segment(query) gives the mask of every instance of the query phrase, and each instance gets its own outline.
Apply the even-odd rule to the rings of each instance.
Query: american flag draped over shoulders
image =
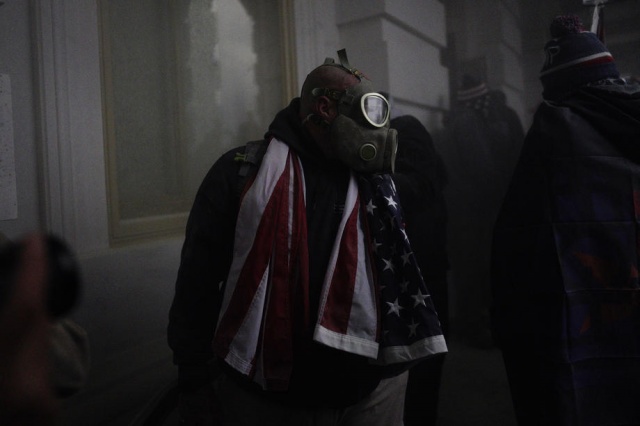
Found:
[[[283,142],[273,139],[269,145],[255,179],[242,200],[237,222],[233,261],[225,289],[225,293],[213,346],[214,353],[267,390],[283,390],[287,388],[292,366],[294,328],[307,323],[310,314],[307,309],[300,310],[299,295],[308,295],[308,259],[305,210],[304,173],[298,158]],[[351,175],[343,215],[325,277],[313,340],[336,349],[364,356],[377,363],[390,364],[411,361],[447,350],[436,313],[405,234],[394,184],[389,175],[358,177]]]
[[[359,186],[370,234],[374,261],[376,265],[378,285],[380,291],[381,331],[378,361],[385,364],[415,360],[430,355],[446,352],[447,348],[434,305],[417,263],[404,227],[403,215],[394,183],[390,175],[374,175],[370,177],[361,176]]]

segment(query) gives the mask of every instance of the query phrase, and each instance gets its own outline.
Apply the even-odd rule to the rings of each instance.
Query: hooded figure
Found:
[[[640,86],[621,80],[612,55],[593,33],[585,32],[577,16],[564,16],[554,19],[551,28],[552,40],[545,45],[547,58],[540,75],[545,100],[537,110],[495,227],[492,253],[493,319],[494,336],[502,350],[519,425],[569,425],[640,424],[640,407],[636,397],[640,382],[640,292],[638,277],[639,241],[638,236],[640,165]]]
[[[466,75],[457,96],[458,104],[452,115],[448,131],[450,149],[447,164],[451,173],[451,183],[447,189],[447,202],[450,207],[449,242],[451,259],[452,299],[455,303],[456,318],[455,330],[467,343],[484,348],[492,346],[489,323],[490,285],[490,258],[491,236],[497,213],[502,201],[524,138],[524,131],[516,113],[506,105],[503,94],[497,91],[490,91],[484,83]]]

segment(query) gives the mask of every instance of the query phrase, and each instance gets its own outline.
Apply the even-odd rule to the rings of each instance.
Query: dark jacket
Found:
[[[638,424],[640,412],[634,397],[640,381],[640,284],[637,271],[640,252],[637,242],[637,223],[640,213],[637,193],[640,180],[640,86],[612,85],[583,88],[562,101],[541,104],[537,111],[496,224],[493,247],[493,320],[495,336],[502,347],[517,414],[524,424]]]
[[[239,164],[233,158],[245,148],[237,148],[223,155],[213,166],[205,178],[197,194],[188,222],[174,300],[171,307],[168,334],[169,343],[174,352],[174,361],[179,367],[181,381],[184,387],[198,386],[208,380],[205,365],[212,357],[211,342],[217,319],[222,295],[219,285],[225,281],[232,259],[234,232],[238,207]],[[309,248],[310,298],[310,312],[317,312],[321,287],[343,209],[350,170],[340,164],[327,161],[301,125],[298,116],[299,100],[296,99],[276,116],[264,138],[276,137],[289,145],[300,156],[305,175]],[[385,371],[371,366],[366,358],[346,353],[312,342],[310,330],[309,338],[297,343],[289,391],[281,394],[263,392],[233,371],[227,371],[249,388],[288,403],[313,406],[347,406],[363,398],[376,387]]]

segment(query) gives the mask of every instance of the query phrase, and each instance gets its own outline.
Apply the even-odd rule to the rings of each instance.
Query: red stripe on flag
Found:
[[[296,277],[296,281],[292,286],[292,295],[294,314],[294,333],[299,336],[303,337],[307,337],[311,329],[310,324],[309,291],[309,260],[307,236],[306,206],[305,206],[303,173],[299,161],[293,161],[293,165],[297,178],[295,181],[295,187],[296,195],[294,207],[296,214],[292,236],[292,252],[297,254],[297,259],[292,265],[292,276]]]
[[[247,261],[240,272],[237,283],[226,310],[221,318],[218,327],[219,332],[215,335],[214,346],[214,352],[223,359],[227,356],[229,347],[247,314],[252,306],[252,302],[262,277],[271,257],[272,246],[278,218],[276,205],[280,204],[283,193],[283,186],[288,186],[288,174],[284,173],[279,178],[271,196],[265,207],[252,248],[247,257]]]
[[[277,220],[275,226],[275,238],[273,242],[271,278],[267,292],[268,296],[264,317],[262,333],[262,365],[264,377],[268,388],[275,390],[286,390],[293,363],[292,342],[292,316],[290,276],[289,225],[289,219],[292,214],[289,202],[290,178],[290,159],[289,155],[283,174],[286,184],[280,188],[279,203],[275,208]],[[292,221],[297,222],[293,216]]]
[[[344,231],[340,243],[338,258],[340,260],[336,265],[332,278],[321,323],[325,328],[338,333],[346,334],[348,330],[355,285],[355,278],[358,261],[358,247],[357,222],[359,211],[359,197],[345,225]]]

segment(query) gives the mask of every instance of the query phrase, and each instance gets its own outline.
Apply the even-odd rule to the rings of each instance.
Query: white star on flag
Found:
[[[373,214],[374,209],[377,208],[373,203],[372,199],[371,201],[370,199],[366,206],[366,209],[369,214]]]
[[[409,333],[409,337],[416,336],[417,327],[419,326],[419,323],[417,323],[413,320],[412,319],[412,323],[408,325],[410,331]]]
[[[385,196],[384,198],[387,200],[388,206],[390,206],[396,208],[397,204],[393,199],[393,197],[389,196],[390,197]]]
[[[371,247],[377,272],[376,276],[380,299],[381,317],[381,327],[380,356],[389,360],[403,361],[446,351],[437,316],[429,295],[405,230],[402,206],[395,191],[395,185],[390,175],[372,175],[371,180],[361,179],[362,213],[368,221],[371,238]]]
[[[403,266],[407,264],[410,264],[410,259],[409,261],[410,256],[414,253],[410,252],[406,252],[405,250],[405,252],[401,257],[403,261]]]
[[[421,304],[426,306],[426,302],[425,304],[424,300],[430,297],[430,295],[425,295],[421,293],[420,289],[419,288],[417,294],[411,296],[414,300],[414,307],[419,305]]]
[[[393,272],[395,271],[393,263],[391,259],[387,260],[388,259],[382,259],[385,264],[383,271],[390,270]]]
[[[398,300],[398,298],[396,298],[394,302],[386,302],[389,306],[389,310],[388,314],[394,313],[399,316],[400,316],[400,309],[404,309],[403,307],[399,305]]]

